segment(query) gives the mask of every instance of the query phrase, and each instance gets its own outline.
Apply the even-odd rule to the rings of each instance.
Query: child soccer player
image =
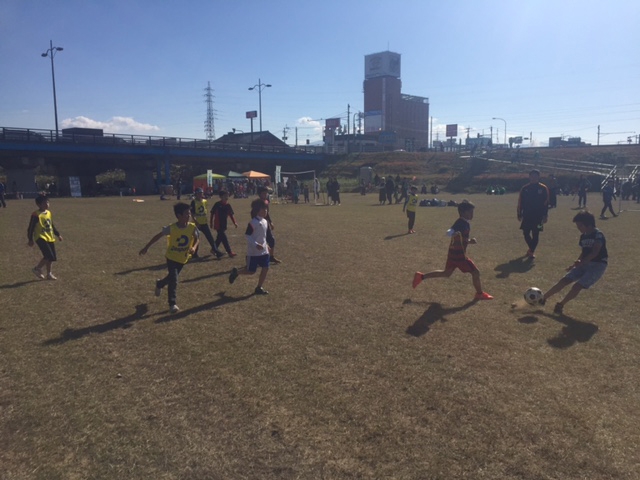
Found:
[[[267,212],[265,217],[264,217],[267,221],[268,226],[267,237],[267,242],[269,247],[271,259],[269,260],[273,263],[278,264],[282,262],[275,257],[274,253],[275,245],[275,239],[271,231],[275,228],[272,222],[269,211],[269,195],[267,187],[259,187],[258,192],[259,198],[264,201],[267,207]]]
[[[219,194],[221,200],[215,203],[211,210],[209,222],[209,226],[217,232],[217,237],[215,243],[216,247],[220,247],[221,242],[230,257],[234,257],[237,255],[231,249],[226,235],[227,223],[228,218],[230,218],[236,229],[238,225],[234,217],[234,212],[228,201],[229,196],[227,191],[221,190]]]
[[[257,199],[251,203],[251,213],[252,219],[249,223],[245,234],[247,241],[247,266],[240,270],[234,267],[229,277],[229,281],[232,285],[239,275],[252,275],[256,273],[258,267],[261,267],[258,284],[254,292],[257,295],[265,295],[269,293],[262,287],[268,273],[270,257],[267,239],[268,223],[266,219],[267,211],[267,205],[263,200]]]
[[[416,232],[413,230],[414,224],[415,226],[416,207],[418,203],[417,186],[411,185],[410,189],[410,193],[407,197],[404,203],[403,208],[404,213],[406,209],[408,220],[408,234],[412,234]]]
[[[168,273],[166,277],[156,281],[155,295],[160,296],[162,288],[168,285],[168,301],[171,313],[176,313],[180,310],[176,303],[176,297],[178,278],[181,271],[184,266],[194,254],[197,249],[199,241],[199,231],[194,223],[189,222],[191,213],[189,205],[182,202],[174,204],[174,213],[177,219],[176,223],[166,226],[157,234],[140,250],[139,255],[145,255],[149,247],[163,237],[168,237],[166,256]]]
[[[581,234],[579,244],[582,250],[580,256],[572,265],[567,268],[568,273],[553,286],[543,297],[540,303],[544,305],[548,299],[570,284],[575,283],[563,299],[555,305],[554,313],[562,314],[564,306],[578,295],[583,289],[587,289],[594,285],[602,276],[607,268],[608,254],[604,234],[596,226],[594,215],[586,211],[576,214],[573,220]]]
[[[41,194],[34,200],[39,209],[31,214],[30,222],[28,228],[28,245],[31,247],[36,243],[42,252],[43,258],[32,270],[38,279],[58,280],[52,273],[52,263],[57,261],[57,257],[55,247],[55,236],[60,241],[64,240],[53,223],[51,213],[49,209],[49,200],[46,196]],[[42,267],[46,267],[46,278],[42,271]]]
[[[197,227],[204,235],[211,247],[211,253],[220,259],[224,254],[218,250],[207,221],[207,215],[208,209],[207,204],[207,200],[204,196],[203,188],[196,188],[195,193],[194,191],[195,196],[190,205],[191,213]],[[193,257],[198,259],[198,250],[197,247]]]
[[[471,273],[473,284],[476,290],[475,300],[490,300],[494,297],[483,291],[480,278],[480,272],[472,260],[466,256],[466,248],[469,243],[476,244],[477,240],[474,238],[469,238],[470,232],[470,222],[473,218],[475,205],[467,201],[463,201],[458,206],[459,218],[447,232],[451,238],[446,265],[444,270],[438,270],[427,273],[415,272],[413,282],[413,288],[416,288],[424,279],[446,277],[450,277],[456,268],[465,273]]]

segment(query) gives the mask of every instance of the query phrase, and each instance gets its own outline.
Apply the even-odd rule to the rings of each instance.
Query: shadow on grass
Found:
[[[61,344],[71,340],[76,340],[93,333],[104,333],[119,328],[125,329],[130,327],[134,322],[142,319],[148,312],[148,304],[141,304],[136,306],[133,314],[101,324],[77,329],[65,329],[59,337],[47,340],[42,342],[42,346],[47,346]]]
[[[15,283],[11,284],[0,285],[0,290],[7,289],[19,288],[32,283],[38,283],[44,281],[40,279],[35,279],[37,280],[32,280],[20,282]]]
[[[409,233],[407,232],[404,233],[395,235],[390,235],[384,238],[384,240],[391,240],[396,238],[403,237],[409,235]]]
[[[583,343],[589,341],[598,332],[599,327],[594,324],[577,320],[564,314],[559,315],[546,313],[538,310],[536,314],[542,315],[552,319],[564,325],[559,333],[554,337],[547,340],[547,343],[554,348],[563,349],[569,348],[577,343]],[[519,322],[525,324],[531,324],[535,323],[539,320],[535,314],[530,314],[518,319]]]
[[[218,277],[228,277],[231,272],[231,270],[228,271],[216,272],[207,275],[203,275],[198,277],[192,278],[185,280],[181,280],[181,283],[188,283],[195,282],[211,278]]]
[[[531,259],[525,255],[522,256],[508,261],[508,262],[498,265],[494,269],[494,271],[499,272],[496,276],[496,278],[508,278],[510,274],[515,273],[525,273],[532,269],[535,265]]]
[[[447,321],[445,315],[453,314],[466,309],[477,303],[477,300],[472,300],[461,306],[448,308],[443,308],[442,304],[435,302],[429,302],[429,306],[425,312],[416,320],[414,324],[410,326],[406,329],[406,333],[415,337],[419,337],[425,335],[430,329],[431,325],[439,321],[443,323]],[[410,300],[406,300],[402,303],[415,303]]]
[[[166,263],[162,263],[162,264],[137,268],[132,269],[119,272],[116,272],[115,275],[126,275],[130,273],[141,271],[157,271],[162,270],[167,268]]]
[[[223,305],[246,300],[254,296],[254,293],[239,297],[227,297],[225,292],[220,292],[215,295],[221,297],[214,301],[194,307],[188,309],[182,310],[175,314],[169,314],[159,318],[155,322],[156,324],[169,322],[182,319],[192,314],[212,309]]]

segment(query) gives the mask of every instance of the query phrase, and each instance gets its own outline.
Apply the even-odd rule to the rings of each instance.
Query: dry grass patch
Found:
[[[459,273],[447,280],[426,281],[415,290],[410,287],[413,271],[442,268],[446,254],[446,231],[456,218],[455,208],[419,208],[415,235],[404,235],[407,223],[400,206],[377,206],[377,196],[343,195],[343,206],[273,205],[277,253],[284,263],[272,267],[265,286],[270,296],[252,296],[256,278],[241,277],[231,286],[226,277],[238,259],[206,260],[186,265],[178,290],[179,315],[169,315],[165,297],[153,297],[154,278],[164,275],[163,251],[159,243],[143,258],[136,253],[163,224],[172,221],[171,203],[148,197],[139,205],[126,198],[53,199],[51,211],[66,240],[58,246],[57,282],[36,281],[29,269],[38,261],[37,251],[26,248],[25,234],[32,201],[13,201],[0,214],[0,239],[6,250],[0,262],[0,292],[4,312],[0,321],[0,479],[139,478],[188,479],[453,478],[484,479],[634,479],[640,477],[640,425],[638,403],[640,329],[637,322],[638,262],[634,235],[640,229],[640,212],[625,212],[618,218],[598,223],[607,236],[611,262],[603,281],[565,308],[566,316],[553,315],[550,309],[510,308],[528,286],[549,287],[578,254],[572,197],[562,197],[542,235],[538,258],[531,266],[518,259],[526,249],[515,218],[515,196],[471,196],[477,207],[471,233],[479,239],[468,251],[481,270],[485,287],[496,299],[474,304],[470,277]],[[232,200],[241,227],[229,231],[232,246],[242,253],[250,200]]]

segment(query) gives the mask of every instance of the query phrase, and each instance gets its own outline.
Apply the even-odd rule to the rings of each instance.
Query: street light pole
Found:
[[[505,125],[504,136],[504,142],[505,146],[507,143],[507,139],[506,141],[507,135],[507,122],[503,118],[497,117],[492,117],[493,120],[499,120],[503,121]]]
[[[50,57],[51,59],[52,80],[53,88],[54,110],[55,119],[56,139],[58,138],[58,130],[59,132],[58,123],[57,105],[56,92],[55,80],[54,63],[54,57],[56,52],[64,50],[62,47],[53,47],[52,41],[50,39],[50,48],[46,50],[46,52],[41,54],[42,57]]]
[[[258,84],[254,85],[253,87],[249,87],[248,90],[253,90],[257,88],[258,89],[259,97],[259,122],[260,132],[262,132],[262,118],[261,97],[262,89],[273,86],[270,84],[265,84],[261,82],[261,79],[259,79]]]

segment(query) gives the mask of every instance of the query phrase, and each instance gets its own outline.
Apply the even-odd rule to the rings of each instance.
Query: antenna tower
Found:
[[[206,119],[204,123],[205,128],[204,128],[207,140],[215,140],[214,114],[213,101],[214,96],[213,94],[213,90],[210,85],[210,81],[209,80],[208,85],[205,89],[205,102],[207,105],[207,112]]]

